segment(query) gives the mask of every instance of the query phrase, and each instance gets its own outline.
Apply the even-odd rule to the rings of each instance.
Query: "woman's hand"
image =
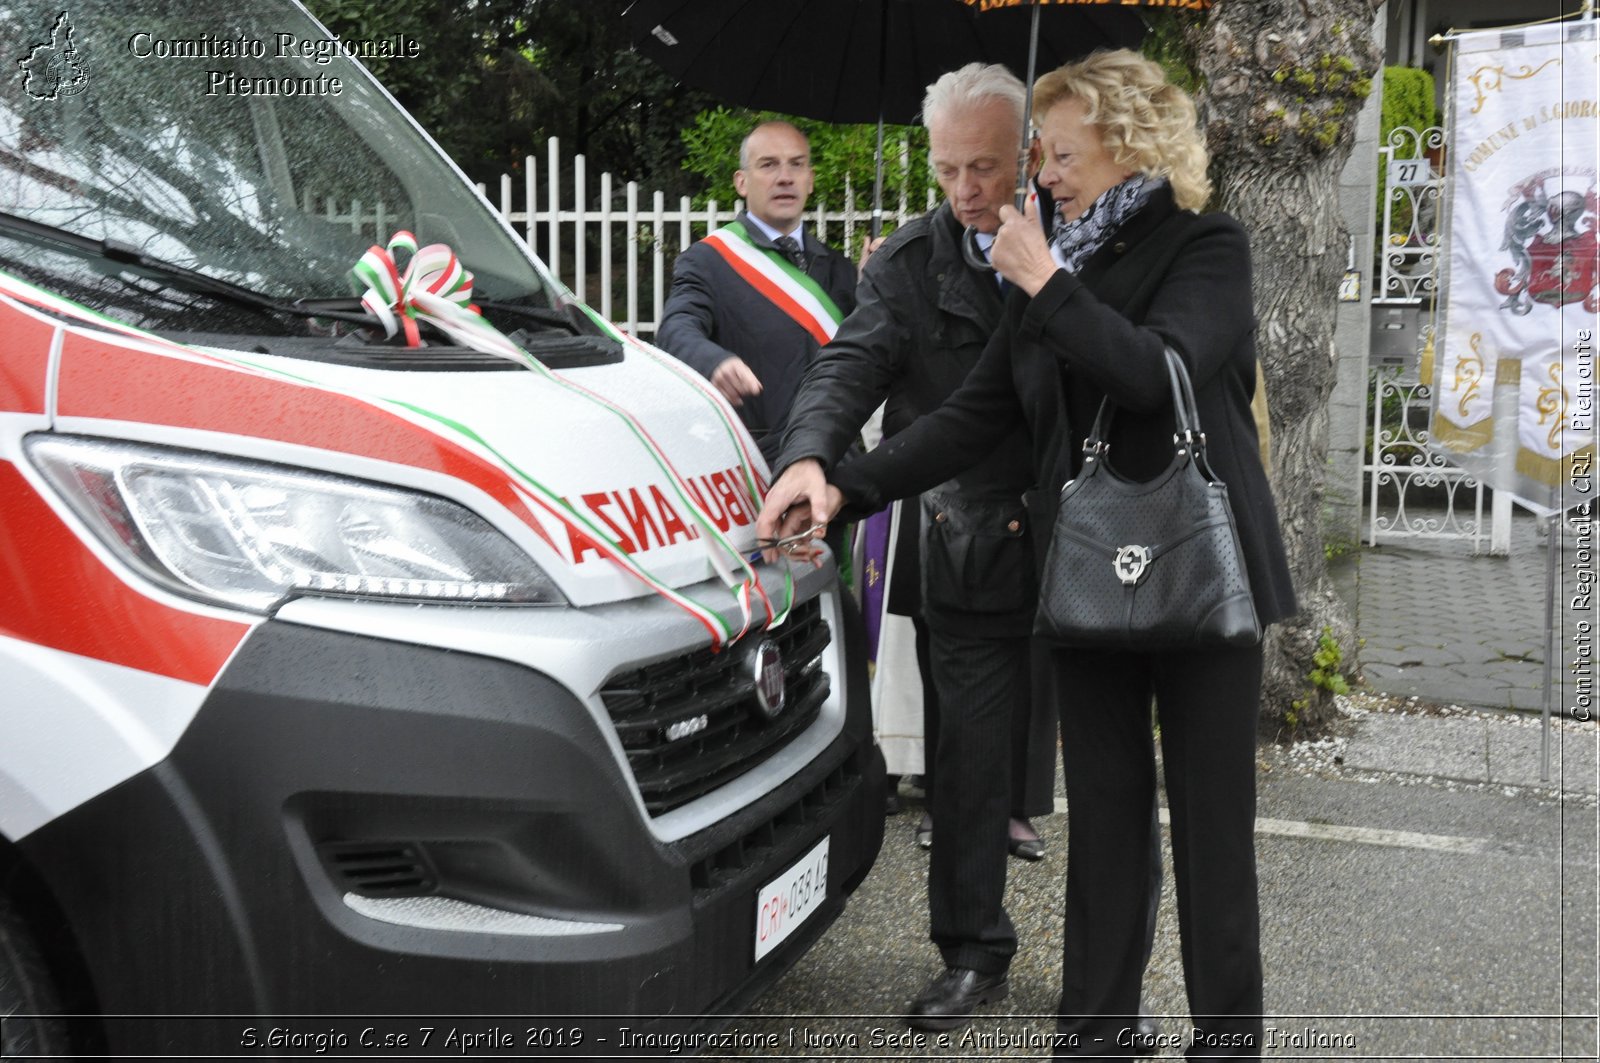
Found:
[[[1000,208],[1001,225],[991,250],[991,262],[1005,279],[1023,290],[1031,297],[1037,294],[1058,268],[1045,241],[1038,219],[1037,196],[1029,194],[1025,203],[1026,213],[1019,213],[1008,204]]]
[[[863,272],[872,254],[878,250],[886,241],[888,237],[881,236],[866,239],[863,244],[863,248],[858,263],[858,276]]]

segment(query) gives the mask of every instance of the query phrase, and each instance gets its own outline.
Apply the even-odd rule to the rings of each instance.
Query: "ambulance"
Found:
[[[0,1054],[132,1057],[438,1051],[486,1044],[507,1054],[638,1055],[639,1044],[698,1045],[814,944],[870,869],[881,844],[883,764],[872,738],[860,624],[831,566],[762,562],[753,525],[769,471],[728,405],[692,371],[580,305],[355,58],[428,42],[337,40],[290,1],[0,0],[0,182]]]

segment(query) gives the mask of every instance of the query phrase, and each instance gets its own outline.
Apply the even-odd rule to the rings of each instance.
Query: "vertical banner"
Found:
[[[1434,446],[1454,463],[1543,516],[1583,503],[1594,495],[1597,268],[1597,153],[1600,149],[1600,60],[1594,22],[1570,22],[1462,35],[1458,40],[1448,104],[1450,154],[1445,188],[1447,229],[1431,433]]]

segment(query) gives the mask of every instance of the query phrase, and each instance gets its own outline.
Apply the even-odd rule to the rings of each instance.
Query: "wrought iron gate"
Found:
[[[1379,151],[1383,177],[1383,222],[1378,250],[1378,281],[1372,301],[1376,335],[1392,328],[1399,346],[1376,344],[1369,374],[1369,420],[1365,463],[1368,544],[1419,537],[1473,539],[1475,550],[1485,531],[1483,486],[1430,450],[1427,425],[1432,391],[1432,305],[1437,275],[1443,178],[1432,163],[1444,143],[1444,129],[1435,126],[1419,131],[1406,127],[1395,128]]]

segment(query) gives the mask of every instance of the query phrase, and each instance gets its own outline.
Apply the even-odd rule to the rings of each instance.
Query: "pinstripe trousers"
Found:
[[[1145,954],[1143,938],[1148,922],[1147,894],[1155,773],[1150,701],[1155,698],[1169,811],[1183,968],[1197,1038],[1189,1057],[1258,1059],[1262,1035],[1263,984],[1254,844],[1256,737],[1263,652],[1257,647],[1142,653],[1057,649],[1051,654],[1063,691],[1061,718],[1069,834],[1062,990],[1056,1058],[1098,1057],[1131,1058],[1125,1038],[1138,1007]]]
[[[953,632],[938,625],[930,625],[932,669],[938,695],[939,729],[931,807],[935,831],[929,871],[930,936],[949,967],[967,967],[990,975],[1006,971],[1017,946],[1016,933],[1003,905],[1008,856],[1007,842],[1011,800],[1013,710],[1031,706],[1030,637],[995,637]]]

